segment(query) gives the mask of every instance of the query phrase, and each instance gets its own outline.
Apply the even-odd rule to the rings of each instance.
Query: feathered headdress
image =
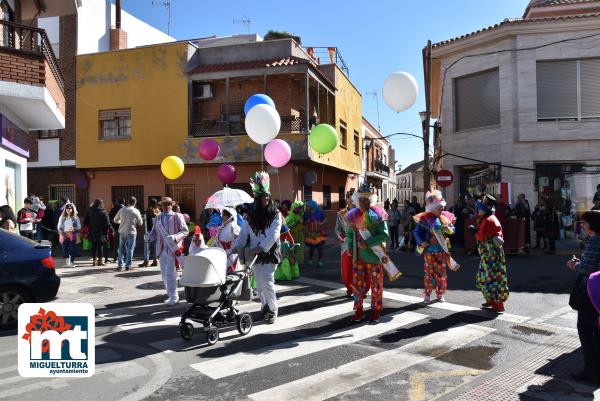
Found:
[[[256,172],[252,178],[251,176],[250,185],[251,183],[252,190],[255,196],[260,196],[265,194],[270,195],[270,179],[268,173],[262,171],[260,172]]]
[[[439,190],[434,190],[436,191],[426,193],[426,211],[430,212],[440,207],[444,207],[446,206],[446,202],[442,194]]]

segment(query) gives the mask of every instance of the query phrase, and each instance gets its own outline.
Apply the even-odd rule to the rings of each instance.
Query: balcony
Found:
[[[61,129],[65,127],[65,111],[64,78],[45,31],[41,29],[13,22],[0,20],[0,104],[19,120],[27,130],[38,130]]]

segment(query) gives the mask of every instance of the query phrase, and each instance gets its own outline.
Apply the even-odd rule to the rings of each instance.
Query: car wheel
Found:
[[[4,286],[0,288],[0,329],[7,329],[16,327],[18,320],[18,309],[21,304],[25,303],[32,302],[32,296],[25,290],[16,286]]]

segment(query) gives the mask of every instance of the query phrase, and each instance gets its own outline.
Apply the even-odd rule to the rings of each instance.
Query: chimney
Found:
[[[121,29],[121,0],[116,0],[115,9],[116,7],[115,24],[115,28],[111,28],[109,34],[109,44],[110,50],[119,50],[127,48],[127,32]]]

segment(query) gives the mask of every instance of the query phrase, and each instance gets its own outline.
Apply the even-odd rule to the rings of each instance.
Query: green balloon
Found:
[[[334,127],[328,124],[319,124],[313,128],[309,136],[309,142],[312,149],[321,154],[326,154],[331,152],[337,147],[338,143],[338,136],[337,132]]]

